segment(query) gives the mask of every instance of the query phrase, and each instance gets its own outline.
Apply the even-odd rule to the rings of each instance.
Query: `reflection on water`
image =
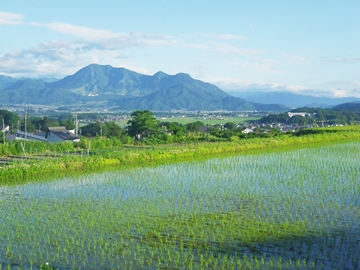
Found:
[[[281,251],[281,244],[277,243],[262,247],[258,252],[262,257],[265,253],[295,261],[300,256],[316,263],[321,263],[325,268],[333,266],[355,269],[359,262],[360,258],[350,250],[360,250],[360,200],[359,191],[360,185],[358,160],[360,151],[360,143],[346,144],[269,154],[239,156],[211,159],[199,162],[187,162],[155,167],[116,171],[58,179],[50,182],[34,183],[12,187],[0,187],[1,226],[0,235],[0,262],[4,265],[10,264],[12,260],[18,260],[24,267],[30,267],[31,262],[39,264],[50,256],[59,259],[54,260],[56,265],[69,267],[73,265],[79,267],[92,263],[99,265],[115,265],[120,262],[99,254],[107,242],[115,246],[113,238],[125,243],[132,237],[138,238],[138,231],[148,227],[153,228],[160,218],[172,217],[182,220],[188,216],[207,213],[234,213],[245,214],[260,221],[277,223],[306,221],[311,231],[319,236],[312,242],[307,239],[299,241],[293,251]],[[152,247],[146,247],[136,242],[144,251],[144,256],[148,257]],[[343,257],[334,264],[334,255]],[[130,257],[139,252],[131,248]],[[43,252],[42,247],[47,247],[47,253]],[[60,258],[66,253],[64,261]],[[109,254],[114,251],[109,247]]]

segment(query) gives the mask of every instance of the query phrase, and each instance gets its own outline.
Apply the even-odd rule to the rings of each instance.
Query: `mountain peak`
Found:
[[[157,72],[153,76],[141,74],[124,68],[115,68],[109,65],[90,64],[75,73],[55,82],[47,83],[43,81],[29,80],[16,84],[16,82],[11,85],[12,89],[3,89],[0,93],[3,102],[21,103],[25,100],[29,103],[60,105],[62,106],[66,105],[71,106],[78,105],[85,106],[90,104],[104,107],[113,106],[119,106],[120,109],[133,110],[139,109],[170,110],[174,109],[195,110],[241,110],[245,104],[241,99],[231,96],[216,86],[199,80],[193,79],[189,74],[183,73],[179,73],[175,75],[169,75],[161,71]],[[246,104],[246,109],[255,110],[259,107],[250,102]],[[279,109],[275,105],[274,110]]]

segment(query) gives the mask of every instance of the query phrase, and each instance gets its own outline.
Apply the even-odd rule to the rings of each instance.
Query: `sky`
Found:
[[[183,72],[190,74],[193,78],[214,84],[226,91],[256,91],[260,89],[267,91],[290,91],[295,93],[318,96],[341,97],[353,96],[360,97],[360,0],[354,0],[195,0],[125,0],[104,0],[100,1],[70,0],[55,1],[47,0],[0,0],[0,74],[15,77],[45,78],[50,77],[63,78],[92,63],[122,67],[144,74],[152,75],[159,71],[172,75]]]

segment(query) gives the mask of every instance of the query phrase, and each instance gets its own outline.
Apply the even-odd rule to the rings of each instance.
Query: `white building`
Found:
[[[241,132],[244,134],[252,133],[254,131],[252,129],[246,128]]]
[[[0,132],[9,132],[10,129],[9,126],[2,126],[1,124],[0,128]]]
[[[306,115],[310,115],[310,114],[303,112],[288,112],[288,115],[291,119],[291,117],[299,115],[300,116],[305,117]]]

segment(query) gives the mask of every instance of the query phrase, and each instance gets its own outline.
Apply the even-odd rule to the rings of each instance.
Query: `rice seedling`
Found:
[[[0,234],[0,266],[5,269],[15,264],[27,269],[85,269],[90,267],[100,269],[154,269],[167,268],[210,269],[333,269],[357,269],[360,264],[360,255],[353,251],[360,250],[360,189],[359,172],[360,142],[349,143],[260,154],[241,155],[197,161],[113,171],[61,178],[50,181],[0,187],[0,207],[1,211]]]

